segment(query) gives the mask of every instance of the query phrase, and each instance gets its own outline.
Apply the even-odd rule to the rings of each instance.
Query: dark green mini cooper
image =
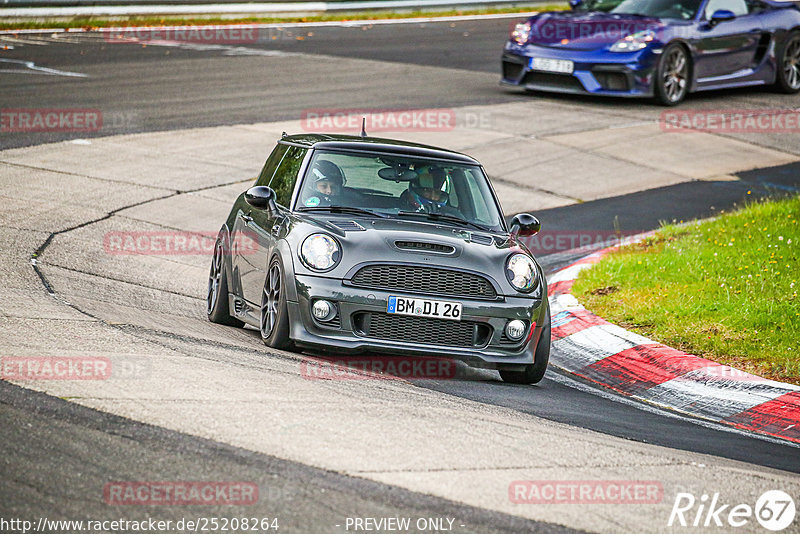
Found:
[[[540,225],[535,216],[519,214],[507,225],[495,194],[480,163],[468,156],[447,150],[393,140],[364,137],[308,134],[283,137],[270,155],[255,184],[237,199],[217,239],[208,285],[208,318],[215,323],[242,326],[246,323],[259,328],[268,347],[344,354],[365,352],[375,355],[426,355],[456,358],[476,367],[497,369],[504,380],[516,383],[536,383],[545,375],[550,351],[550,321],[546,284],[541,268],[519,238],[537,233]]]

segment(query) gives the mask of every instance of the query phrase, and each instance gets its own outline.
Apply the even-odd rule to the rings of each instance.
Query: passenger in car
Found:
[[[303,206],[309,207],[339,205],[343,187],[345,182],[345,178],[343,172],[337,165],[330,161],[325,160],[321,160],[314,163],[309,172],[306,189],[301,200]]]

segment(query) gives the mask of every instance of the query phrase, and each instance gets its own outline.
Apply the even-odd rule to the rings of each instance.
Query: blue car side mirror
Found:
[[[712,15],[709,22],[713,27],[720,23],[730,21],[736,18],[736,14],[729,10],[724,10],[716,10]]]

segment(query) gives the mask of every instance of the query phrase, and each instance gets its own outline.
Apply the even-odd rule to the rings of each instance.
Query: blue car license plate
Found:
[[[557,73],[572,74],[574,69],[574,61],[545,58],[531,57],[530,67],[534,70]]]

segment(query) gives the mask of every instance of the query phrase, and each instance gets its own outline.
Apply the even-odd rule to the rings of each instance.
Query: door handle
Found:
[[[253,221],[253,217],[252,217],[248,214],[242,214],[241,217],[245,222],[245,223],[249,223]]]

